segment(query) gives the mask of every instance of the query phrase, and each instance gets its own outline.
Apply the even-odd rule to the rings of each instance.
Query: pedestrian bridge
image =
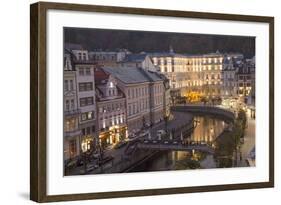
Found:
[[[193,113],[202,114],[206,115],[207,114],[219,116],[225,119],[230,121],[234,121],[235,117],[235,113],[231,112],[233,111],[228,110],[218,107],[214,106],[198,105],[177,105],[177,106],[170,107],[172,111],[183,112],[188,112]]]
[[[214,154],[214,148],[209,144],[204,142],[198,143],[200,142],[194,142],[184,143],[180,141],[160,141],[154,140],[150,141],[146,140],[138,143],[137,146],[139,149],[160,150],[182,151],[190,151],[194,150],[204,152],[211,154]]]

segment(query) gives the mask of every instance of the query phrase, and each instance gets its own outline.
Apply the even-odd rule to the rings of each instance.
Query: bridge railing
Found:
[[[180,150],[184,151],[183,150],[189,151],[194,150],[206,151],[204,152],[214,153],[214,147],[212,143],[193,142],[183,143],[184,142],[173,141],[169,143],[164,143],[168,141],[161,141],[153,140],[151,141],[147,141],[141,142],[138,144],[138,148],[145,149],[165,150],[173,150],[175,151]]]

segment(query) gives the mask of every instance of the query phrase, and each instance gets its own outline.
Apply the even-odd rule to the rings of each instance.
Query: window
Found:
[[[86,53],[83,53],[83,59],[86,60],[87,58],[86,57]]]
[[[88,136],[90,133],[91,135],[91,127],[88,127],[86,128]]]
[[[65,125],[65,131],[68,132],[75,130],[76,126],[76,121],[73,117],[72,119],[67,119]]]
[[[91,112],[86,112],[81,114],[81,120],[83,121],[90,120],[94,118],[94,114],[93,111],[89,111]]]
[[[70,89],[71,91],[74,90],[73,87],[73,80],[70,80]]]
[[[79,52],[78,55],[78,59],[81,60],[82,58],[82,53]]]
[[[79,75],[82,76],[84,75],[84,68],[79,68]]]
[[[82,107],[90,105],[94,104],[93,103],[93,97],[88,97],[84,98],[80,98],[80,106]]]
[[[87,114],[86,113],[82,113],[81,116],[81,120],[83,121],[87,120]]]
[[[92,119],[92,112],[88,112],[87,118],[90,119]]]
[[[132,113],[132,108],[130,104],[129,106],[129,115],[133,114]]]
[[[71,99],[71,109],[73,110],[75,108],[74,99]]]
[[[77,146],[75,138],[74,140],[69,141],[69,149],[70,157],[74,157],[77,152]]]
[[[86,90],[85,85],[85,83],[79,83],[79,91],[82,92],[80,91],[85,91]]]
[[[131,97],[131,93],[129,88],[128,90],[128,97],[130,100]]]
[[[91,75],[91,71],[89,67],[87,67],[86,70],[86,75]]]
[[[88,91],[93,90],[93,83],[92,82],[88,82],[87,84],[86,82],[86,90]]]
[[[64,90],[67,91],[69,90],[68,84],[68,80],[65,80],[64,83]]]
[[[88,97],[87,99],[87,103],[88,105],[92,105],[93,103],[93,97]]]
[[[68,112],[69,108],[69,100],[66,100],[66,109]]]
[[[93,83],[91,82],[87,82],[85,83],[79,83],[79,91],[81,92],[85,91],[89,91],[93,90]]]
[[[80,101],[80,106],[82,107],[87,105],[87,98],[81,98]]]

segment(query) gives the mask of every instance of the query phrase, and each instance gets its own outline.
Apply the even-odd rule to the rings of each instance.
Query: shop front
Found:
[[[112,126],[108,128],[108,130],[100,132],[99,137],[100,144],[102,147],[106,147],[114,145],[120,141],[125,140],[127,137],[127,128],[126,126],[122,126],[116,125],[117,126]]]

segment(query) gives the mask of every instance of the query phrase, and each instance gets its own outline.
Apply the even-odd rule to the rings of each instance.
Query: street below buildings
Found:
[[[136,144],[139,142],[131,138],[127,144],[118,148],[111,146],[103,150],[103,158],[113,158],[98,168],[94,165],[98,163],[97,159],[87,164],[88,169],[87,174],[110,173],[117,173],[129,170],[129,172],[149,171],[183,169],[188,169],[189,165],[179,165],[182,161],[199,160],[201,168],[217,168],[218,166],[213,154],[193,150],[192,152],[188,151],[162,151],[142,149],[137,148]],[[202,116],[195,116],[187,112],[178,112],[172,111],[172,117],[167,124],[167,129],[170,133],[173,129],[177,129],[177,136],[181,133],[181,129],[185,128],[186,126],[193,127],[195,121],[197,122],[195,128],[189,136],[186,136],[190,141],[195,142],[212,144],[228,125],[223,119],[208,115]],[[244,141],[241,145],[238,157],[237,167],[244,167],[249,166],[246,160],[250,152],[255,145],[255,120],[250,118],[247,114],[247,124],[245,132]],[[162,130],[166,130],[166,125],[165,121],[162,121],[150,128],[148,130],[151,136],[151,140],[160,142],[157,136],[157,131]],[[85,173],[83,165],[72,170],[71,171],[71,175]],[[131,149],[131,154],[126,153]],[[132,170],[128,168],[133,167]]]
[[[255,127],[256,129],[255,119],[250,119],[249,115],[248,117],[247,115],[247,125],[244,136],[244,142],[241,146],[239,157],[240,155],[241,157],[242,158],[238,159],[238,166],[243,166],[243,167],[248,165],[246,161],[247,157],[248,158],[251,151],[255,146],[255,140],[256,142],[255,135]]]

